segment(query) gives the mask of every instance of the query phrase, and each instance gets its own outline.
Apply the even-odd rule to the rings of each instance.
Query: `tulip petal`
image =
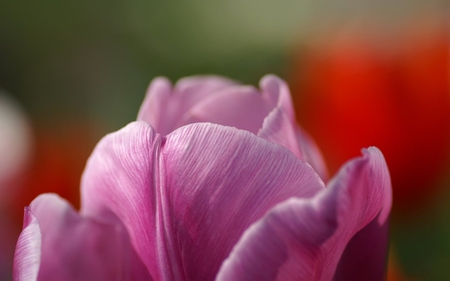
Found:
[[[346,271],[345,279],[341,279],[343,270],[339,269],[336,276],[334,275],[344,251],[343,263],[338,266],[349,268],[361,264],[366,271],[364,280],[383,280],[384,268],[378,265],[371,266],[372,258],[365,260],[355,259],[367,255],[375,254],[374,258],[380,258],[380,253],[387,254],[386,225],[391,203],[391,187],[388,170],[381,152],[374,147],[364,151],[364,156],[347,163],[335,178],[330,181],[328,188],[311,200],[303,199],[291,199],[276,206],[263,218],[248,229],[221,268],[216,280],[332,280],[360,280],[360,270],[353,276],[350,270]],[[363,243],[368,244],[374,243],[381,248],[365,247],[357,249],[354,245]],[[355,243],[346,249],[347,244],[353,237]],[[374,252],[365,254],[361,252],[369,249]],[[374,232],[368,235],[367,229]]]
[[[229,127],[206,123],[191,124],[178,129],[163,139],[145,123],[137,122],[129,125],[124,129],[103,139],[97,147],[90,159],[83,178],[83,211],[88,215],[110,218],[113,212],[127,227],[133,245],[155,279],[160,280],[213,280],[221,264],[247,227],[258,220],[275,205],[291,197],[309,198],[324,189],[323,183],[311,167],[298,159],[285,148],[266,141],[248,132]]]
[[[166,135],[180,126],[179,121],[184,114],[197,103],[208,96],[213,95],[217,91],[230,86],[237,85],[235,81],[223,77],[211,75],[199,76],[187,77],[179,80],[173,88],[171,82],[166,78],[162,77],[158,77],[153,80],[150,85],[143,103],[142,103],[137,120],[142,120],[152,125],[155,130],[161,134]]]
[[[210,95],[198,103],[185,114],[180,121],[179,126],[199,122],[209,122],[226,126],[230,126],[249,131],[255,134],[259,131],[262,126],[264,119],[273,108],[255,87],[238,85],[238,86],[227,87],[220,91],[215,92],[214,95]]]
[[[389,244],[389,220],[385,220],[384,224],[380,224],[380,219],[378,215],[377,217],[355,235],[348,244],[341,258],[333,279],[333,281],[360,280],[374,281],[381,280],[385,280],[385,273],[387,258],[387,248]]]
[[[32,218],[31,222],[23,231],[19,240],[15,262],[15,280],[36,280],[36,278],[29,279],[23,277],[24,273],[21,265],[32,259],[34,263],[32,269],[38,280],[130,280],[149,280],[149,276],[142,263],[138,259],[127,241],[128,237],[121,226],[102,223],[91,219],[82,217],[64,200],[53,194],[43,194],[35,199],[27,210],[28,216]],[[26,238],[28,244],[40,245],[39,250],[36,245],[30,252],[19,250]],[[36,262],[39,270],[36,272]],[[33,230],[29,236],[29,229]]]
[[[163,77],[159,77],[153,80],[138,115],[138,119],[146,122],[153,126],[155,130],[163,135],[166,135],[177,128],[191,123],[202,122],[209,122],[246,130],[256,134],[261,128],[265,117],[277,106],[283,110],[292,124],[295,125],[295,117],[289,90],[287,84],[275,75],[267,75],[260,80],[261,93],[253,86],[242,86],[231,80],[218,76],[198,76],[190,77],[179,80],[173,89],[169,80]]]
[[[41,234],[37,220],[31,213],[28,206],[26,207],[24,217],[24,228],[18,239],[14,256],[14,266],[13,271],[14,281],[20,281],[37,280],[40,262],[41,250]]]
[[[124,224],[130,236],[131,243],[149,271],[151,276],[156,280],[164,280],[158,270],[165,270],[168,262],[158,255],[158,251],[166,246],[156,239],[164,236],[164,231],[161,227],[160,222],[162,214],[158,208],[158,200],[160,200],[160,190],[159,185],[164,183],[159,170],[159,157],[161,141],[161,136],[157,135],[151,126],[144,122],[134,122],[117,132],[108,135],[101,140],[90,157],[83,175],[81,191],[82,200],[81,213],[86,216],[98,218],[114,222],[118,219]]]
[[[167,180],[169,196],[174,204],[172,218],[173,233],[178,233],[178,242],[179,252],[183,254],[183,264],[188,280],[209,280],[214,277],[220,265],[246,228],[265,214],[272,206],[291,197],[310,198],[323,188],[323,183],[311,167],[300,161],[285,148],[265,141],[245,131],[209,124],[196,124],[175,132],[168,137],[163,152],[166,162],[166,173],[170,173]]]
[[[176,82],[175,89],[176,95],[179,95],[180,101],[180,106],[184,107],[181,111],[183,114],[189,110],[190,108],[203,99],[209,96],[214,94],[215,92],[228,87],[238,85],[238,82],[224,77],[212,75],[205,75],[203,76],[195,76],[183,78]],[[178,115],[181,116],[182,114]]]
[[[166,134],[171,131],[174,121],[174,117],[164,113],[169,108],[173,108],[170,104],[171,97],[172,93],[172,84],[167,78],[163,77],[158,77],[153,79],[148,88],[147,93],[141,106],[138,114],[137,120],[141,120],[146,122],[150,124],[155,128],[162,133]]]
[[[277,107],[265,118],[262,129],[258,132],[258,136],[263,138],[271,142],[279,144],[287,148],[300,159],[310,164],[324,181],[327,181],[328,177],[328,173],[321,153],[317,146],[310,136],[296,125],[293,125],[286,114],[281,107]]]
[[[267,95],[269,97],[276,98],[271,102],[275,102],[274,106],[276,105],[282,109],[289,119],[292,124],[296,123],[294,110],[290,92],[289,87],[286,82],[274,75],[270,74],[263,77],[260,81],[260,87],[262,91],[263,95]]]
[[[263,122],[268,114],[278,106],[287,116],[291,124],[295,125],[295,118],[291,99],[289,89],[286,83],[275,75],[267,75],[260,80],[261,94],[258,89],[251,86],[243,86],[239,85],[225,88],[206,98],[200,102],[183,116],[179,126],[197,122],[209,122],[238,128],[249,131],[255,134],[261,130]]]
[[[300,147],[297,138],[296,132],[294,127],[288,118],[289,118],[283,111],[281,108],[277,107],[266,117],[264,121],[263,126],[259,132],[258,131],[258,136],[272,142],[277,143],[289,149],[293,153],[300,159],[306,162],[306,160]]]

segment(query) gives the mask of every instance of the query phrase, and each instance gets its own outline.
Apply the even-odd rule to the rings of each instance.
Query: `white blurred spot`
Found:
[[[4,92],[0,91],[0,189],[3,189],[10,185],[12,180],[19,175],[29,160],[31,151],[31,135],[29,122],[25,114],[19,104]],[[1,190],[1,197],[3,197],[4,190]]]

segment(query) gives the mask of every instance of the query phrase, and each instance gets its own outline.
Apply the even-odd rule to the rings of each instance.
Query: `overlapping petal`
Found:
[[[263,77],[260,81],[260,87],[263,95],[267,95],[276,99],[271,101],[272,103],[283,110],[291,122],[292,124],[296,124],[294,110],[290,91],[288,85],[283,80],[278,77],[270,74]]]
[[[244,86],[240,85],[238,86],[228,87],[202,100],[186,114],[181,121],[179,125],[184,125],[199,122],[209,122],[239,128],[256,134],[262,126],[264,119],[269,113],[273,107],[257,89],[252,86]]]
[[[88,161],[82,180],[82,200],[81,213],[87,216],[101,218],[112,222],[119,221],[124,224],[130,236],[131,243],[142,260],[153,278],[157,280],[166,280],[159,273],[169,271],[166,256],[157,254],[165,251],[164,237],[165,233],[163,222],[164,213],[160,207],[161,191],[160,185],[164,185],[164,171],[160,169],[160,156],[161,136],[156,134],[152,127],[143,122],[138,122],[129,125],[117,132],[108,135],[101,140]]]
[[[292,124],[287,115],[281,107],[277,107],[265,118],[263,126],[258,133],[258,136],[274,143],[277,143],[287,148],[300,159],[310,164],[324,181],[327,181],[328,177],[328,173],[321,153],[317,146],[309,135],[296,125]]]
[[[276,76],[269,75],[260,80],[260,90],[250,86],[242,86],[229,79],[213,76],[190,77],[180,80],[174,87],[165,77],[153,80],[138,116],[138,121],[106,137],[98,144],[88,162],[82,181],[82,208],[79,214],[65,201],[54,195],[41,195],[26,209],[25,224],[17,246],[15,265],[15,280],[97,280],[382,280],[387,242],[387,230],[391,199],[390,180],[385,161],[380,151],[374,147],[363,151],[363,156],[351,161],[324,187],[328,176],[320,151],[307,133],[297,126],[287,84]]]
[[[363,271],[364,280],[383,280],[385,258],[381,257],[387,253],[386,226],[391,204],[391,188],[389,174],[382,154],[375,147],[364,151],[364,156],[347,163],[335,178],[331,180],[328,187],[313,199],[291,199],[276,206],[262,219],[250,227],[241,239],[221,268],[217,280],[360,280]],[[367,246],[358,248],[362,244]],[[366,260],[360,259],[369,256]],[[351,239],[351,244],[347,246]]]
[[[286,147],[294,153],[297,157],[310,164],[324,181],[328,181],[328,173],[321,153],[314,141],[307,133],[296,124],[294,110],[292,105],[292,101],[288,85],[282,80],[276,76],[272,75],[267,75],[260,80],[260,87],[267,96],[276,97],[273,103],[277,105],[272,110],[265,118],[262,128],[258,131],[258,136],[275,143],[278,143]]]
[[[294,111],[288,85],[281,79],[274,75],[265,75],[260,82],[260,91],[252,86],[242,86],[231,80],[217,76],[200,76],[181,79],[173,88],[170,82],[165,78],[157,78],[152,82],[138,115],[138,119],[147,122],[160,134],[166,135],[177,128],[193,123],[208,122],[237,128],[249,131],[272,142],[280,144],[286,147],[298,157],[312,165],[323,180],[327,180],[328,176],[324,161],[319,150],[312,139],[296,124]]]
[[[270,208],[291,197],[310,198],[323,189],[323,183],[311,167],[298,159],[284,147],[266,141],[248,132],[214,124],[200,123],[183,127],[163,138],[156,134],[149,125],[143,122],[137,122],[116,133],[105,138],[94,151],[83,178],[83,212],[93,216],[118,217],[127,227],[134,247],[154,278],[158,280],[213,280],[221,264],[247,227],[262,217]]]
[[[119,225],[103,223],[93,219],[82,217],[64,200],[54,194],[45,194],[36,198],[26,210],[26,218],[29,222],[19,239],[15,259],[15,280],[130,280],[130,278],[137,278],[144,280],[150,278],[142,264],[136,257],[133,248],[129,245],[127,235],[123,228]]]
[[[139,111],[137,120],[145,121],[152,125],[158,133],[166,135],[180,126],[185,125],[182,121],[182,116],[186,114],[192,107],[205,98],[212,95],[217,91],[238,84],[234,81],[223,77],[211,75],[199,76],[187,77],[179,80],[174,87],[167,78],[163,77],[155,78],[150,85],[144,100]]]

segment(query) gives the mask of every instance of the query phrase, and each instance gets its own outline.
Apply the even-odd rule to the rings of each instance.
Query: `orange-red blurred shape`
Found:
[[[305,52],[301,53],[291,76],[295,104],[299,121],[312,135],[327,157],[331,175],[345,161],[359,154],[360,148],[375,145],[383,151],[390,169],[394,192],[394,212],[409,212],[417,209],[435,193],[440,178],[445,170],[450,142],[450,56],[449,31],[444,23],[420,22],[394,38],[378,37],[363,28],[356,30],[343,30]]]

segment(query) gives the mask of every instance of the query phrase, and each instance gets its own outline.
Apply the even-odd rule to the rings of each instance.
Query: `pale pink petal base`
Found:
[[[264,218],[250,227],[238,243],[229,257],[220,269],[217,280],[333,280],[359,280],[363,271],[367,277],[362,280],[383,280],[385,256],[387,252],[386,226],[391,204],[391,188],[389,174],[382,154],[375,147],[364,151],[364,156],[347,163],[335,178],[331,180],[329,187],[312,200],[302,199],[291,199],[280,204],[269,212]],[[371,256],[365,260],[354,259],[362,256]],[[368,245],[360,248],[354,246],[360,244]],[[352,271],[356,266],[361,266],[359,270]],[[352,241],[346,250],[347,243]],[[339,269],[334,277],[339,264]]]

